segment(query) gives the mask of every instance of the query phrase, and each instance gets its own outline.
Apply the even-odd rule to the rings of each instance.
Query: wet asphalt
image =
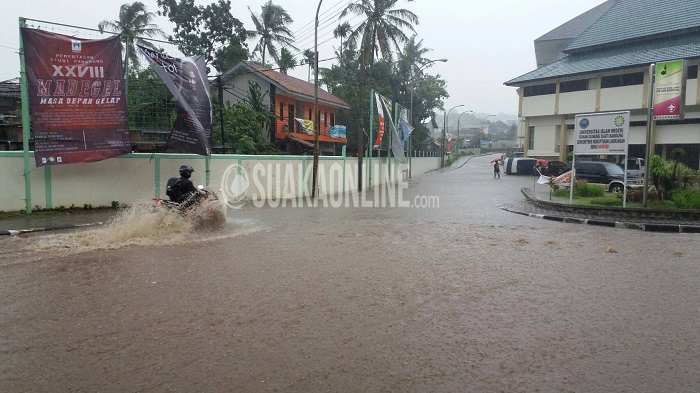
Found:
[[[696,392],[700,390],[700,239],[697,235],[653,233],[544,221],[505,212],[497,206],[520,201],[520,187],[531,186],[533,179],[502,175],[501,180],[492,179],[491,157],[478,157],[457,168],[415,178],[408,187],[406,200],[437,195],[439,208],[246,208],[230,212],[227,227],[219,231],[184,232],[168,221],[153,221],[163,230],[149,232],[146,215],[119,228],[0,239],[0,391],[77,391],[366,392],[520,392]],[[143,231],[141,239],[123,234],[128,229]]]

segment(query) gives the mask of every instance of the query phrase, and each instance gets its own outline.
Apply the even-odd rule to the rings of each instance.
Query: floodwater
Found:
[[[246,208],[229,212],[223,229],[194,229],[180,217],[134,210],[106,228],[0,240],[0,391],[295,391],[457,392],[472,391],[564,391],[697,392],[700,388],[700,238],[691,234],[661,234],[551,222],[511,214],[498,209],[497,204],[520,200],[519,187],[530,186],[533,179],[508,176],[492,180],[490,157],[474,158],[461,168],[415,178],[407,191],[410,196],[439,196],[439,208]]]

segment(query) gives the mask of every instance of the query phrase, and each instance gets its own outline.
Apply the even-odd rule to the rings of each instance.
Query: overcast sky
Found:
[[[536,68],[533,40],[572,18],[603,2],[603,0],[580,0],[572,1],[550,0],[493,0],[489,1],[459,0],[416,0],[412,2],[399,0],[399,5],[416,13],[421,20],[416,29],[425,46],[434,49],[429,58],[449,58],[448,63],[438,63],[431,69],[431,73],[440,73],[447,83],[450,96],[445,106],[464,104],[464,108],[480,113],[501,113],[516,114],[518,102],[514,88],[503,86],[504,82]],[[0,80],[10,79],[19,75],[18,42],[18,16],[94,28],[104,19],[116,20],[122,0],[21,0],[3,2],[3,11],[0,15]],[[313,47],[313,35],[301,28],[313,20],[317,2],[313,0],[275,0],[274,2],[284,7],[295,21],[290,28],[297,33],[299,49]],[[252,30],[252,24],[248,7],[258,13],[264,0],[232,0],[234,15]],[[325,0],[320,12],[330,11],[321,20],[332,14],[349,0]],[[336,24],[336,17],[322,25],[319,32],[319,42],[332,38],[332,30]],[[332,57],[334,53],[333,45],[338,46],[340,41],[332,40],[320,47],[320,59]],[[169,34],[173,30],[167,19],[159,17],[156,22]],[[300,67],[290,73],[306,80],[307,69]],[[150,11],[157,11],[157,0],[143,0]],[[200,4],[212,3],[207,0],[194,0]],[[349,21],[354,26],[361,18]]]

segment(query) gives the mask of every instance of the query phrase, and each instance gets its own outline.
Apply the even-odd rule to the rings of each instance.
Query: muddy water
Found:
[[[61,254],[60,247],[22,251],[23,263],[7,263],[18,254],[3,254],[0,270],[0,391],[9,391],[416,391],[576,391],[695,392],[700,386],[700,273],[698,237],[690,235],[655,234],[548,222],[509,214],[496,208],[496,203],[508,200],[528,179],[504,177],[500,183],[491,179],[487,158],[457,170],[415,180],[409,191],[416,195],[439,194],[440,209],[246,209],[230,212],[225,228],[206,233],[199,231],[163,232],[156,237],[124,235],[100,236],[98,231],[63,234],[70,242],[85,238],[84,251]],[[29,246],[45,242],[46,236],[9,240]]]

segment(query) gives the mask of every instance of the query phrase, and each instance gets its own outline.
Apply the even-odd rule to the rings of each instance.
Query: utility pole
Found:
[[[323,0],[319,0],[315,20],[315,24],[314,35],[315,33],[314,50],[315,76],[314,105],[314,118],[313,118],[315,126],[314,139],[314,150],[311,197],[316,199],[317,193],[318,168],[320,149],[319,144],[320,122],[320,118],[318,108],[318,76],[319,72],[318,65],[318,36],[319,14],[320,8]]]
[[[654,120],[653,115],[654,98],[655,88],[655,63],[652,63],[649,68],[649,79],[650,77],[647,121],[646,140],[644,177],[643,186],[644,184],[642,205],[645,209],[647,207],[648,193],[649,167],[650,167],[651,145],[652,132]]]
[[[225,145],[224,124],[224,119],[223,108],[224,104],[223,93],[223,87],[221,79],[221,74],[217,78],[218,90],[219,112],[220,121],[221,143],[222,149],[221,153],[225,155]]]

